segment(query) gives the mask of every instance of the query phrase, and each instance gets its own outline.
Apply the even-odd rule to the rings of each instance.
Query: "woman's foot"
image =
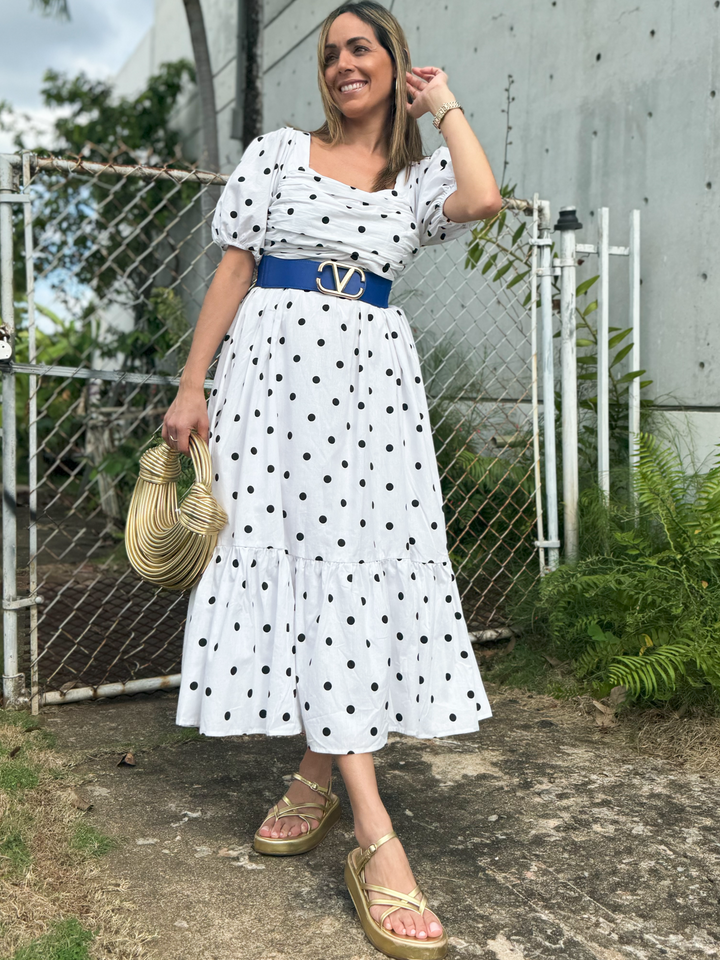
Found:
[[[306,833],[317,826],[322,815],[320,809],[310,806],[300,811],[308,818],[309,823],[295,815],[277,818],[272,815],[273,809],[268,810],[268,819],[258,831],[260,836],[275,838],[292,838]],[[316,759],[318,755],[327,759],[327,755],[312,754],[308,759],[309,749],[300,765],[298,772],[304,777],[324,788],[328,787],[332,769],[332,757],[318,763]],[[315,803],[325,807],[326,798],[297,779],[293,779],[285,794],[292,804]],[[280,799],[278,806],[280,812],[288,805]]]
[[[401,893],[408,893],[415,888],[416,882],[400,839],[396,837],[380,845],[365,867],[364,879],[368,883],[380,885]],[[442,935],[443,929],[438,917],[426,907],[422,915],[416,911],[403,908],[397,909],[384,920],[383,927],[387,930],[403,936],[414,936],[420,940],[429,940]],[[370,836],[357,837],[361,847],[365,849],[374,841],[392,830],[391,824],[385,828],[381,828]],[[381,917],[389,905],[379,905],[370,907],[371,916],[379,923]],[[370,901],[383,895],[372,891],[368,891]]]

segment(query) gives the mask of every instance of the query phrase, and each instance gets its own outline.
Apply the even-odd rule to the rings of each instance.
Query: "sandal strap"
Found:
[[[398,904],[397,906],[392,906],[382,914],[379,922],[381,927],[383,925],[386,918],[398,909],[404,908],[404,904]],[[421,906],[418,910],[412,906],[406,908],[419,913],[421,917],[424,913],[427,902],[426,896],[422,893]],[[372,906],[373,901],[370,901]]]
[[[367,849],[361,851],[356,863],[356,869],[360,876],[365,866],[380,846],[389,840],[398,836],[395,830],[391,831],[373,843],[371,843]]]
[[[364,890],[369,891],[378,892],[385,895],[385,898],[390,897],[394,901],[402,900],[407,907],[423,912],[425,905],[422,901],[427,899],[417,885],[409,894],[403,894],[398,891],[378,885],[363,882],[361,885]],[[375,898],[371,900],[368,898],[373,905],[383,900]]]
[[[371,890],[385,895],[374,899],[368,896],[369,906],[386,905],[390,908],[384,912],[378,922],[381,926],[389,915],[399,909],[408,909],[423,915],[427,905],[427,898],[418,885],[410,893],[406,894],[378,885],[370,884],[362,882],[362,887],[366,892]]]
[[[302,776],[299,772],[292,773],[292,779],[296,779],[302,782],[313,790],[324,796],[329,800],[331,798],[332,778],[331,774],[329,784],[327,788],[323,787],[315,782],[309,780]]]
[[[276,802],[272,811],[263,821],[261,826],[270,819],[279,819],[289,816],[297,816],[305,821],[310,828],[309,818],[319,821],[323,818],[309,814],[305,815],[297,811],[308,807],[315,808],[323,811],[323,816],[326,809],[325,805],[310,801],[298,804],[291,804],[287,797],[283,796],[282,800],[288,805],[281,810]]]

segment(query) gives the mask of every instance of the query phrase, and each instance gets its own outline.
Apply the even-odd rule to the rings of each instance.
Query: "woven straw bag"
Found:
[[[189,439],[190,453],[195,473],[195,482],[178,505],[177,482],[181,473],[178,451],[170,447],[164,440],[158,445],[147,450],[140,459],[140,470],[129,508],[125,533],[125,540],[128,557],[134,570],[144,579],[172,590],[185,590],[198,582],[209,562],[220,532],[229,518],[211,492],[212,465],[208,446],[193,430]]]

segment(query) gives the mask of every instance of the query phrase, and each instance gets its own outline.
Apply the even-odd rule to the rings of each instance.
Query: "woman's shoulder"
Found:
[[[289,143],[296,137],[309,136],[308,132],[298,128],[289,125],[285,125],[273,130],[267,131],[255,138],[254,142],[259,142],[266,141],[280,144],[286,139]]]
[[[411,167],[415,169],[420,169],[425,173],[430,167],[441,166],[445,166],[442,161],[448,159],[450,155],[448,145],[442,144],[437,147],[432,153],[424,156],[412,163]]]
[[[405,182],[410,182],[414,184],[420,184],[425,178],[427,174],[432,174],[436,171],[444,170],[447,165],[450,158],[449,148],[445,145],[440,145],[432,154],[426,155],[410,163],[406,169],[407,173]]]
[[[283,126],[276,129],[264,132],[256,137],[249,141],[243,152],[256,153],[260,151],[264,152],[270,149],[281,150],[284,146],[291,146],[297,136],[303,136],[308,135],[303,131],[290,126]]]

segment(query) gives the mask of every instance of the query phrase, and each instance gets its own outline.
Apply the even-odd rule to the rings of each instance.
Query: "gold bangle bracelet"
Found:
[[[464,109],[458,101],[454,100],[445,103],[441,106],[435,115],[432,122],[436,129],[440,130],[440,122],[448,111],[455,108],[461,109],[464,115]]]

